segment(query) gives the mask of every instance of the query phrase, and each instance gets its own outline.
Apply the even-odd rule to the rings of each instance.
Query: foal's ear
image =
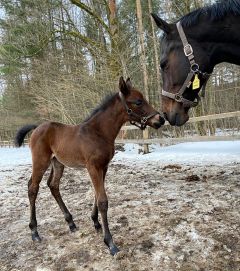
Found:
[[[126,81],[126,83],[123,77],[121,76],[119,80],[119,90],[126,96],[130,93],[132,86],[130,79],[129,77]]]
[[[170,33],[172,29],[171,24],[169,24],[165,21],[163,20],[159,17],[158,16],[157,14],[151,13],[151,15],[153,18],[158,27],[162,30],[167,34],[169,34]]]
[[[126,84],[129,90],[130,90],[134,87],[132,87],[131,79],[128,77],[126,81]]]

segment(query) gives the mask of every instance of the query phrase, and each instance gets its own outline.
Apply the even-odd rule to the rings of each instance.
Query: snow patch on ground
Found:
[[[235,162],[240,162],[240,141],[225,141],[221,142],[217,141],[211,142],[194,142],[182,143],[175,145],[163,147],[158,144],[154,144],[150,145],[150,151],[151,153],[143,155],[141,146],[134,144],[125,144],[124,149],[126,150],[123,152],[119,152],[114,156],[114,161],[119,162],[128,162],[132,161],[136,162],[157,161],[162,164],[170,163],[189,164],[200,164],[204,165],[215,164],[227,164]]]
[[[10,175],[14,177],[15,173],[13,170],[16,166],[23,166],[30,165],[31,163],[31,155],[29,147],[15,148],[11,148],[3,147],[1,148],[0,149],[0,171],[1,169],[0,176],[0,181],[1,181],[7,177],[11,176]]]
[[[148,161],[153,161],[158,163],[158,165],[163,165],[171,163],[194,165],[199,165],[228,164],[236,162],[240,162],[240,141],[232,141],[217,142],[194,142],[182,143],[170,146],[161,146],[158,144],[154,144],[150,145],[150,154],[142,154],[142,146],[135,144],[125,144],[124,147],[125,151],[118,151],[113,159],[113,163],[130,164],[128,163],[144,164]],[[16,165],[27,165],[31,164],[31,153],[29,147],[17,148],[0,148],[0,161],[1,175],[6,173]]]
[[[1,148],[0,149],[0,165],[1,169],[3,167],[18,165],[23,165],[30,164],[31,162],[31,155],[29,147],[15,148],[11,148],[3,147]]]

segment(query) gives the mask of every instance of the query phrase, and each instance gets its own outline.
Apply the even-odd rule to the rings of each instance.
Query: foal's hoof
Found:
[[[38,233],[36,232],[37,233],[33,233],[32,236],[32,240],[35,242],[41,242],[41,239]]]
[[[76,227],[75,223],[73,223],[70,225],[69,226],[71,232],[76,232],[77,231],[77,227]]]
[[[100,223],[96,224],[94,224],[95,229],[97,232],[101,232],[102,231],[102,227]]]
[[[112,256],[116,255],[119,251],[119,249],[115,246],[114,246],[110,248],[109,247],[110,253]]]

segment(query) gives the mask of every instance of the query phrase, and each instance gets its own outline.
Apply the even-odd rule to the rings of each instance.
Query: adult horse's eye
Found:
[[[164,70],[168,68],[168,60],[164,60],[163,62],[162,60],[160,64],[161,70]]]

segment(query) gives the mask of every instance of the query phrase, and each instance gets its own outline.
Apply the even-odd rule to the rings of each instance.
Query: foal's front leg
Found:
[[[104,185],[104,180],[105,174],[103,169],[98,169],[94,166],[90,164],[87,168],[91,177],[95,191],[97,206],[102,218],[103,229],[104,235],[104,241],[110,250],[111,255],[115,255],[119,250],[113,241],[112,236],[109,229],[107,216],[108,206],[108,201]]]

